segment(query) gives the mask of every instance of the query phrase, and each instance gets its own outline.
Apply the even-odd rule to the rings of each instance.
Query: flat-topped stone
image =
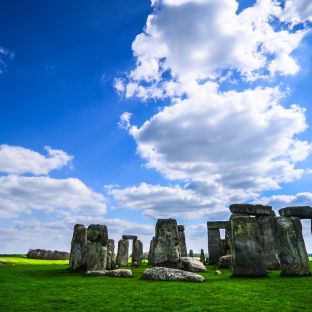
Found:
[[[227,228],[228,224],[229,226],[229,221],[210,221],[206,223],[208,224],[207,225],[208,229],[223,229]]]
[[[202,276],[194,273],[181,270],[177,269],[162,267],[154,267],[156,268],[152,268],[146,269],[143,273],[142,278],[145,279],[151,280],[166,281],[185,281],[198,282],[202,282],[206,279]]]
[[[291,217],[291,216],[300,218],[301,219],[312,219],[312,207],[308,206],[294,206],[292,207],[286,207],[279,210],[279,212],[280,216],[287,217]]]
[[[231,204],[229,207],[230,211],[234,214],[238,214],[255,215],[272,215],[272,207],[270,206],[266,206],[258,204],[255,205],[251,204]]]
[[[122,239],[135,240],[137,240],[137,236],[135,235],[122,235]]]

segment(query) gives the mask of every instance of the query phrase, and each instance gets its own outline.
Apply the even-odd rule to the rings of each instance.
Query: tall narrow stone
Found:
[[[208,225],[208,246],[209,260],[209,264],[218,264],[219,260],[219,258],[225,254],[220,234],[220,232],[219,228],[210,228]]]
[[[189,252],[189,257],[194,257],[194,254],[192,249],[190,249]]]
[[[177,223],[175,219],[159,219],[156,224],[155,235],[155,245],[154,252],[155,262],[156,266],[160,266],[176,268],[180,268],[182,264],[181,261],[181,254],[180,241],[178,231]]]
[[[258,225],[260,236],[260,242],[262,246],[264,257],[265,265],[267,269],[280,269],[280,263],[278,259],[277,242],[276,244],[275,226],[276,218],[273,214],[270,216],[257,216],[256,219]]]
[[[204,264],[206,263],[205,254],[204,253],[204,249],[201,249],[200,257],[200,261]]]
[[[148,255],[148,264],[153,265],[155,265],[154,248],[155,248],[155,237],[153,237],[150,243],[150,247]]]
[[[128,255],[129,243],[128,239],[120,239],[118,243],[117,261],[117,263],[118,267],[123,266],[127,266],[128,264]]]
[[[101,270],[105,270],[107,263],[107,254],[108,234],[106,225],[92,224],[87,229],[87,271]]]
[[[72,236],[71,247],[69,264],[71,270],[85,270],[87,265],[87,257],[86,259],[87,251],[87,233],[86,229],[83,225],[77,224],[74,227],[73,238]]]
[[[115,269],[116,265],[115,253],[114,252],[115,247],[114,240],[112,239],[108,239],[107,252],[107,264],[106,268],[107,270],[111,270]]]
[[[309,260],[306,249],[302,233],[302,226],[299,217],[277,217],[276,228],[276,233],[278,248],[279,259],[281,264],[282,275],[291,276],[302,276],[310,274],[309,264]]]
[[[181,256],[183,257],[187,257],[187,249],[186,244],[185,233],[184,231],[185,229],[183,225],[178,225],[178,231],[180,243],[181,252]]]
[[[143,243],[139,240],[135,239],[134,241],[133,239],[132,256],[132,264],[135,265],[140,265],[142,263],[143,255]]]
[[[258,276],[265,275],[266,271],[264,257],[262,247],[260,242],[260,238],[259,229],[255,218],[254,217],[239,215],[232,215],[230,219],[231,223],[231,239],[232,261],[233,275],[238,276]]]

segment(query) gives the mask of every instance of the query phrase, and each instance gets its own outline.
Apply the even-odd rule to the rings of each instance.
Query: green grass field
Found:
[[[312,311],[312,277],[279,277],[279,271],[271,272],[267,278],[232,278],[230,270],[221,270],[223,275],[214,275],[212,266],[208,266],[208,272],[201,275],[206,276],[206,281],[202,283],[145,281],[140,279],[141,274],[147,266],[132,269],[134,277],[130,279],[107,277],[87,277],[80,273],[69,273],[66,261],[31,260],[21,257],[0,257],[0,311],[141,311]]]

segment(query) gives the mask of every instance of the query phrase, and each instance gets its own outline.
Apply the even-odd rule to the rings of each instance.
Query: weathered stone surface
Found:
[[[208,229],[226,229],[228,227],[229,223],[229,221],[211,221],[207,222],[207,225]]]
[[[107,246],[108,240],[108,233],[106,225],[92,224],[88,226],[87,233],[87,240],[91,242],[97,242],[101,243],[102,246]]]
[[[86,229],[83,225],[77,224],[74,227],[73,238],[72,236],[71,247],[69,265],[71,270],[85,270],[87,265],[87,231]]]
[[[230,268],[232,265],[232,256],[230,255],[226,255],[221,257],[220,257],[218,266],[220,267],[218,268]]]
[[[276,242],[275,227],[276,217],[272,215],[273,216],[257,216],[256,219],[258,225],[260,237],[260,242],[262,247],[265,264],[266,269],[280,269],[280,263],[278,259],[277,245]]]
[[[162,267],[155,267],[157,268],[152,268],[146,269],[143,273],[142,278],[145,279],[151,280],[166,281],[185,281],[198,282],[202,282],[206,279],[203,276],[193,273],[177,269]]]
[[[140,265],[142,263],[143,257],[143,243],[139,240],[133,240],[132,257],[132,264],[135,265]]]
[[[278,249],[279,258],[281,266],[282,271],[281,275],[292,276],[302,276],[310,274],[309,261],[303,237],[302,232],[302,227],[299,217],[277,217],[276,222],[276,233]]]
[[[107,263],[106,268],[107,270],[111,270],[115,269],[116,265],[116,261],[115,252],[114,253],[115,247],[114,240],[112,239],[108,239],[107,252]]]
[[[260,238],[258,226],[255,218],[254,217],[238,215],[232,215],[230,219],[231,223],[231,239],[232,261],[233,275],[238,276],[258,276],[265,275],[266,271],[265,264],[262,247],[260,242]]]
[[[102,246],[102,242],[96,242],[87,240],[87,270],[89,271],[100,270],[104,270],[106,269],[107,261],[107,246]]]
[[[54,250],[55,251],[40,249],[30,249],[26,255],[27,258],[33,259],[37,259],[56,260],[68,260],[70,256],[71,255],[67,252],[60,251]]]
[[[225,254],[220,234],[220,232],[219,228],[209,228],[208,226],[208,246],[209,260],[209,264],[218,264],[219,258]]]
[[[230,211],[234,214],[238,214],[257,215],[271,215],[272,211],[272,207],[270,206],[259,205],[245,204],[233,204],[229,206]]]
[[[178,233],[178,229],[176,220],[172,219],[159,219],[156,224],[155,234],[155,238],[154,257],[156,266],[160,266],[176,268],[181,268],[181,256],[180,241]]]
[[[186,257],[187,255],[187,251],[185,235],[184,229],[185,229],[183,225],[178,225],[178,231],[180,242],[181,255],[182,257]]]
[[[153,237],[150,243],[150,247],[148,255],[148,264],[153,265],[155,265],[154,251],[155,245],[155,237]]]
[[[206,257],[205,259],[204,249],[201,249],[200,258],[200,263],[201,261],[204,265],[206,262]]]
[[[207,270],[204,264],[195,258],[193,257],[183,257],[181,258],[182,262],[182,269],[191,272],[203,272],[207,271]]]
[[[128,255],[129,243],[128,239],[120,239],[118,243],[117,261],[117,263],[118,267],[123,266],[127,266],[128,264]]]
[[[189,251],[189,257],[193,257],[194,255],[193,250],[191,248]]]
[[[120,277],[132,277],[132,271],[128,269],[116,269],[114,270],[100,270],[88,271],[87,270],[86,275],[91,276],[103,276]]]
[[[138,237],[135,235],[122,235],[122,239],[135,240],[137,240]]]
[[[312,219],[312,207],[308,206],[294,206],[292,207],[286,207],[279,210],[279,212],[280,216],[289,217],[293,216],[302,219]]]

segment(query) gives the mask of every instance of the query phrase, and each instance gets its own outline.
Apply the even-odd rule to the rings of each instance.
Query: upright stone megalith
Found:
[[[205,259],[204,249],[201,249],[200,256],[200,260],[204,265],[206,262],[206,257]]]
[[[208,246],[209,260],[209,264],[213,264],[215,265],[219,263],[219,258],[224,255],[226,254],[227,244],[228,246],[227,240],[222,241],[220,233],[220,229],[226,229],[228,226],[229,222],[227,221],[210,221],[212,222],[207,222],[208,236]]]
[[[118,267],[123,266],[127,266],[128,264],[128,255],[129,243],[128,239],[120,239],[118,243],[117,261],[117,263]]]
[[[114,252],[115,247],[114,240],[112,239],[108,239],[107,252],[107,264],[106,268],[107,270],[111,270],[115,269],[116,265],[115,253]]]
[[[178,231],[180,243],[181,252],[181,256],[183,257],[187,257],[187,250],[185,237],[185,233],[184,231],[185,229],[183,225],[178,225]]]
[[[107,254],[108,234],[106,225],[92,224],[87,229],[87,271],[101,270],[105,270],[107,263]]]
[[[278,251],[282,272],[281,274],[287,276],[299,276],[310,275],[309,260],[306,249],[302,233],[302,226],[299,217],[277,217],[276,228],[276,234],[278,247]]]
[[[256,219],[258,225],[260,236],[260,241],[263,251],[264,259],[266,268],[270,270],[271,269],[280,269],[280,263],[278,259],[277,242],[276,243],[275,227],[276,219],[274,211],[271,216],[257,216]]]
[[[69,265],[70,265],[70,269],[74,271],[77,270],[85,270],[87,265],[87,233],[86,229],[83,225],[77,224],[74,227],[73,238],[72,236],[71,247]]]
[[[158,219],[156,224],[155,235],[155,246],[154,250],[155,264],[157,266],[169,267],[174,268],[181,268],[181,254],[180,239],[179,237],[177,223],[175,219]]]
[[[155,250],[155,238],[154,236],[150,242],[150,246],[148,254],[148,264],[153,265],[155,265],[154,248]]]
[[[143,255],[143,244],[140,240],[136,239],[134,241],[133,239],[132,256],[132,264],[136,266],[141,264],[142,263]]]
[[[266,272],[264,256],[260,240],[260,236],[258,226],[255,218],[247,215],[232,215],[230,219],[231,225],[231,240],[232,262],[233,276],[259,276],[266,275]]]

